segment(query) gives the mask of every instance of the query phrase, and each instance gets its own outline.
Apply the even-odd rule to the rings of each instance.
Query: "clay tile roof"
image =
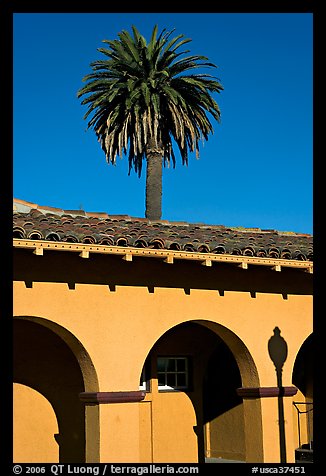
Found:
[[[112,246],[154,248],[172,250],[183,250],[191,252],[227,254],[313,261],[313,235],[256,228],[228,227],[221,225],[208,225],[200,223],[176,222],[170,222],[166,220],[154,221],[144,218],[131,217],[127,215],[109,215],[103,212],[86,212],[82,210],[62,210],[58,208],[39,206],[30,202],[14,199],[13,208],[13,234],[14,238],[82,243],[102,244]]]

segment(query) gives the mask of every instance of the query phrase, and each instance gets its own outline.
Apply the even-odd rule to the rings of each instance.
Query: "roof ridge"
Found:
[[[34,210],[36,210],[43,214],[55,214],[61,216],[68,215],[74,218],[77,217],[83,217],[88,219],[92,218],[96,218],[100,220],[109,219],[121,219],[136,222],[144,222],[150,225],[158,224],[162,226],[170,226],[199,227],[202,229],[209,229],[211,228],[220,230],[240,232],[245,234],[249,233],[276,234],[280,236],[284,235],[293,236],[300,236],[311,237],[314,235],[304,233],[289,231],[282,231],[271,229],[263,229],[256,227],[230,226],[219,224],[196,223],[183,221],[157,220],[152,220],[147,218],[137,217],[133,217],[129,215],[121,214],[109,214],[106,212],[87,212],[81,209],[75,210],[67,210],[55,207],[47,206],[42,206],[35,203],[26,201],[21,199],[13,198],[13,213],[28,213]]]

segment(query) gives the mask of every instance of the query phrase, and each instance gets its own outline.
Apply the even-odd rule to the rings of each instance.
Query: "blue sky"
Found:
[[[313,83],[313,15],[309,13],[15,13],[14,18],[13,67],[14,106],[13,189],[15,198],[64,209],[79,209],[140,217],[145,217],[145,166],[140,179],[133,170],[128,177],[128,159],[119,159],[116,166],[108,165],[93,130],[86,130],[87,122],[82,118],[86,110],[75,95],[82,84],[82,77],[91,71],[90,62],[103,56],[97,50],[105,39],[115,39],[122,29],[130,30],[134,24],[148,40],[154,24],[192,39],[187,46],[193,54],[205,55],[219,67],[214,72],[225,89],[215,97],[221,109],[221,125],[213,121],[214,133],[201,147],[199,160],[190,155],[188,167],[182,166],[178,152],[176,168],[164,168],[163,175],[162,219],[167,220],[312,233],[313,115],[312,105]]]

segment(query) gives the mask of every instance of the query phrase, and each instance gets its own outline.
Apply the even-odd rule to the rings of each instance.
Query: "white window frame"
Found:
[[[163,385],[158,383],[158,391],[181,391],[189,389],[189,361],[188,357],[184,356],[157,356],[157,377],[159,383],[159,374],[164,376],[165,385]],[[173,371],[167,369],[169,360],[173,360],[177,361],[180,360],[184,361],[185,365],[185,370],[179,371],[176,365],[176,370],[171,370]],[[167,384],[167,380],[169,375],[174,375],[176,379],[176,386],[171,386]],[[158,360],[160,359],[165,360],[164,371],[158,371]],[[183,375],[185,378],[185,385],[178,385],[178,375]]]

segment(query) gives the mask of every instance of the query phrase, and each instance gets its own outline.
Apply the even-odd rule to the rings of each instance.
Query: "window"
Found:
[[[158,357],[157,363],[158,390],[182,390],[188,388],[188,366],[188,357]]]

